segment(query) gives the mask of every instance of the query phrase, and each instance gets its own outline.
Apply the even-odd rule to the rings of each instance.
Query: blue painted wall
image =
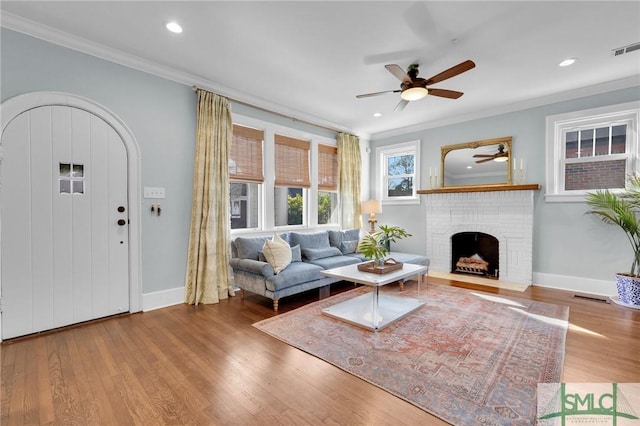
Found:
[[[143,294],[184,286],[191,208],[196,126],[196,108],[197,96],[190,85],[181,84],[3,28],[0,33],[0,102],[20,94],[38,91],[54,91],[70,93],[90,99],[108,109],[122,120],[132,131],[140,148],[142,186],[161,187],[166,188],[166,200],[142,200],[142,268]],[[244,105],[232,104],[232,111],[239,114],[334,138],[336,134]],[[159,217],[150,214],[150,203],[160,201],[163,214]]]
[[[465,122],[377,140],[371,142],[372,152],[378,147],[417,139],[421,140],[422,188],[428,189],[428,172],[423,172],[431,166],[440,168],[440,146],[505,136],[513,136],[513,152],[516,159],[525,158],[525,183],[539,183],[544,188],[535,195],[533,271],[535,283],[536,274],[576,277],[599,280],[613,281],[613,273],[627,271],[631,265],[632,255],[625,234],[611,226],[606,226],[594,217],[585,215],[586,203],[549,203],[544,201],[544,193],[546,162],[545,155],[546,116],[640,100],[640,87],[605,93]],[[411,223],[413,234],[421,237],[400,241],[399,249],[426,252],[425,232],[426,200],[424,196],[420,206],[385,206],[378,219],[382,223]]]

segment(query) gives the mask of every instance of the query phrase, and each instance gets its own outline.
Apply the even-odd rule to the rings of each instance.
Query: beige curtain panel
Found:
[[[361,187],[360,177],[361,175],[361,162],[359,138],[353,135],[339,133],[337,138],[339,187],[341,209],[340,212],[340,222],[343,229],[362,227],[362,220],[360,207]]]
[[[193,197],[187,269],[185,284],[185,302],[191,304],[213,304],[234,295],[229,263],[230,253],[229,169],[228,165],[232,136],[232,121],[230,108],[227,99],[213,93],[198,89],[196,150],[194,170]]]

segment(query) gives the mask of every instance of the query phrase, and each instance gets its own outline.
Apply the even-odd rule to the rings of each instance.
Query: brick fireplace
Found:
[[[538,185],[505,185],[500,189],[473,189],[468,187],[463,191],[459,188],[420,191],[426,204],[426,225],[427,255],[431,260],[431,269],[450,273],[452,262],[452,236],[461,233],[481,233],[491,235],[498,240],[499,251],[498,267],[500,280],[513,283],[532,284],[533,223],[534,205],[534,190],[540,189]]]

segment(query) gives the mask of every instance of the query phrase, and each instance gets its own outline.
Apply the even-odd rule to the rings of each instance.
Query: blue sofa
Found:
[[[230,261],[236,287],[240,288],[243,295],[245,290],[273,299],[273,308],[277,313],[279,298],[318,288],[327,290],[330,284],[339,280],[324,276],[320,271],[346,265],[359,263],[366,260],[362,254],[356,252],[360,234],[359,228],[340,231],[326,230],[308,233],[290,232],[278,234],[291,246],[292,262],[279,273],[275,273],[273,268],[265,259],[262,251],[265,241],[270,240],[272,236],[248,237],[236,237],[231,244],[232,257]],[[396,252],[391,252],[389,256],[400,262],[429,266],[429,261],[425,256]]]

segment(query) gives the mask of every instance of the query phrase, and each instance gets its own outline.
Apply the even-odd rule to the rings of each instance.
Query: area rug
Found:
[[[569,312],[568,307],[439,285],[430,284],[419,291],[413,286],[407,286],[401,294],[422,299],[426,302],[421,308],[379,332],[373,332],[321,314],[322,309],[363,293],[371,288],[360,287],[256,323],[255,327],[288,344],[309,353],[385,390],[450,423],[457,425],[497,424],[508,425],[523,425],[536,424],[536,389],[538,383],[560,382]],[[382,287],[385,292],[399,293],[398,286]]]

